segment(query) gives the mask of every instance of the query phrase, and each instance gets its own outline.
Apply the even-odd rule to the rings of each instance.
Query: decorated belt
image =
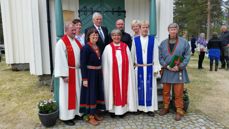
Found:
[[[101,66],[93,66],[87,65],[87,68],[90,69],[94,70],[98,70],[102,68]]]
[[[144,67],[149,66],[153,66],[153,63],[149,64],[135,64],[135,67]]]
[[[77,67],[67,66],[71,69],[77,69],[81,67]]]

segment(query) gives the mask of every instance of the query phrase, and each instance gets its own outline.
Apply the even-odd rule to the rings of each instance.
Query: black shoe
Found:
[[[110,113],[111,118],[115,118],[116,116],[114,113]]]
[[[83,120],[83,118],[81,116],[75,115],[74,120]]]
[[[75,124],[76,123],[72,120],[66,120],[68,121],[63,121],[64,123],[65,124],[69,126],[74,126]]]
[[[127,115],[125,114],[121,115],[118,116],[121,118],[123,118]]]
[[[225,65],[224,65],[219,68],[220,69],[225,69]]]
[[[139,111],[135,112],[134,111],[134,115],[138,115],[142,114],[142,111],[137,110]]]
[[[155,113],[153,112],[147,112],[147,115],[153,117],[155,116]]]

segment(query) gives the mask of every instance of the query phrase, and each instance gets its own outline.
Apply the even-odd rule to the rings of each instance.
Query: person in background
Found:
[[[80,31],[81,33],[82,23],[80,19],[75,19],[74,18],[73,23],[76,29],[76,33],[75,37],[81,44],[83,47],[85,44],[85,34],[81,34]]]
[[[141,28],[140,21],[138,20],[133,20],[131,23],[131,28],[133,32],[133,34],[132,38],[137,37],[135,36],[140,36],[140,26]]]
[[[197,50],[199,53],[198,65],[198,69],[203,69],[203,66],[202,66],[205,55],[205,53],[207,50],[207,42],[205,38],[205,34],[204,33],[200,33],[199,37],[197,41]]]
[[[116,22],[116,29],[119,29],[120,30],[122,34],[121,37],[121,41],[126,44],[128,45],[129,49],[131,49],[132,42],[132,38],[131,38],[130,34],[129,34],[124,31],[125,27],[125,24],[123,20],[122,19],[118,19]],[[114,41],[113,40],[111,34],[110,35],[110,42]]]
[[[221,30],[222,33],[221,34],[220,39],[222,40],[222,44],[221,55],[222,53],[221,59],[221,63],[222,67],[220,68],[227,68],[225,69],[229,70],[229,32],[226,25],[222,25]]]
[[[109,42],[109,38],[108,31],[107,27],[103,26],[102,25],[103,18],[102,14],[101,14],[98,12],[94,12],[92,16],[92,18],[93,26],[89,27],[86,29],[85,30],[85,34],[87,34],[87,31],[92,28],[94,28],[98,31],[99,35],[99,40],[98,38],[97,46],[99,47],[101,54],[102,54],[105,47]],[[89,37],[85,37],[85,41],[87,38]],[[85,42],[87,42],[86,40]]]
[[[215,71],[219,70],[218,69],[218,63],[220,59],[220,55],[221,45],[222,43],[220,42],[222,42],[218,37],[216,32],[213,32],[212,37],[209,41],[207,45],[208,50],[209,54],[210,64],[210,71],[214,70],[213,69],[213,63],[215,60]]]
[[[194,35],[192,35],[191,40],[191,48],[192,56],[194,56],[196,45],[196,39]]]

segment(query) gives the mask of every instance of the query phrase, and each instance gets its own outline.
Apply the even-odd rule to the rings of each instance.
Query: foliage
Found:
[[[186,87],[184,91],[183,94],[184,92],[183,100],[185,101],[189,101],[188,89],[187,91]]]
[[[50,113],[55,112],[57,109],[57,105],[56,101],[55,101],[51,99],[47,100],[41,100],[38,104],[39,113],[47,114]]]
[[[196,37],[199,33],[203,32],[206,33],[207,31],[207,4],[208,0],[174,0],[174,6],[175,4],[174,11],[174,21],[178,23],[180,26],[180,33],[182,33],[186,31],[188,32],[188,36],[195,35]],[[215,31],[219,31],[221,29],[219,29],[222,23],[223,17],[221,5],[221,2],[218,0],[211,0],[211,32]]]

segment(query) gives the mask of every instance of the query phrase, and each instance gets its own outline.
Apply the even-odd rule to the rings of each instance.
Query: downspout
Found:
[[[155,37],[157,33],[156,19],[157,21],[156,14],[156,0],[150,0],[150,34],[154,35]]]
[[[48,34],[49,48],[50,62],[50,66],[51,76],[53,73],[53,68],[54,70],[53,63],[52,48],[51,31],[51,27],[50,23],[51,25],[50,16],[50,7],[49,0],[46,0],[46,4],[47,14],[47,20]]]

